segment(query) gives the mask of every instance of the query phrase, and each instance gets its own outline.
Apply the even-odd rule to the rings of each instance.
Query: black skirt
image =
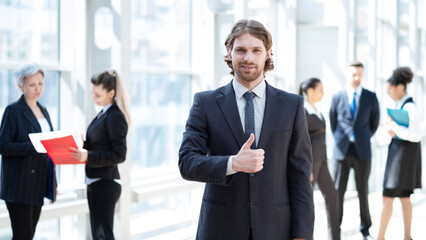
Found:
[[[412,191],[416,188],[421,188],[421,146],[420,142],[411,142],[397,139],[393,138],[389,146],[388,154],[385,172],[383,188],[388,189],[392,189],[400,191],[402,190],[407,191]]]

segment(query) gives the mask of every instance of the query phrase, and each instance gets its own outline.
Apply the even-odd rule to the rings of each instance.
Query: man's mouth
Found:
[[[257,68],[253,65],[241,65],[242,68],[246,70],[249,70]]]

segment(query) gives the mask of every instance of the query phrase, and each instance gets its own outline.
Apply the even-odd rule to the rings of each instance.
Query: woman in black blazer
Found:
[[[28,134],[31,133],[46,132],[54,130],[47,110],[38,101],[42,96],[44,89],[44,72],[38,64],[33,63],[23,65],[18,68],[15,73],[17,80],[18,87],[23,93],[19,100],[7,106],[3,115],[0,130],[0,154],[2,155],[1,168],[1,183],[0,198],[5,200],[11,222],[13,235],[13,239],[23,239],[27,240],[33,238],[45,196],[53,202],[56,197],[56,185],[55,168],[52,162],[45,153],[37,153],[30,140]]]
[[[334,187],[334,184],[328,169],[326,149],[326,124],[323,116],[314,105],[321,100],[324,94],[323,91],[323,86],[320,80],[316,78],[311,78],[300,84],[299,94],[304,96],[305,102],[304,104],[307,124],[312,148],[313,163],[311,179],[313,185],[317,183],[325,200],[328,222],[329,239],[336,240],[340,239],[340,227],[338,209],[338,197],[337,192]]]
[[[127,147],[126,146],[126,136],[130,122],[127,105],[120,78],[116,71],[112,70],[95,75],[91,78],[93,99],[96,105],[103,107],[102,111],[98,114],[88,127],[84,144],[84,148],[80,150],[74,148],[70,149],[78,160],[87,162],[86,167],[86,173],[87,193],[91,224],[92,236],[94,240],[99,239],[114,239],[113,230],[113,225],[115,206],[121,194],[121,186],[118,181],[120,178],[117,165],[125,160]]]
[[[395,198],[399,198],[402,206],[404,225],[404,240],[411,240],[412,203],[411,205],[410,197],[415,188],[421,188],[421,146],[420,142],[421,138],[421,115],[417,109],[412,98],[407,95],[406,86],[413,80],[413,73],[409,67],[400,67],[395,69],[392,76],[388,81],[388,94],[395,102],[394,109],[401,109],[407,111],[409,119],[408,126],[399,125],[389,117],[386,123],[389,129],[388,131],[392,138],[392,140],[389,146],[387,161],[385,171],[383,187],[383,205],[379,233],[377,239],[382,240],[384,239],[387,226],[392,215],[393,201]]]

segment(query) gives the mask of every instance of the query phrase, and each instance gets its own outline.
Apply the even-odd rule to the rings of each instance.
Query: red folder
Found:
[[[73,157],[69,149],[71,147],[78,148],[73,137],[70,135],[63,137],[44,140],[40,140],[40,141],[45,148],[49,157],[50,157],[55,165],[68,164],[85,164],[85,162],[82,162],[77,159]]]

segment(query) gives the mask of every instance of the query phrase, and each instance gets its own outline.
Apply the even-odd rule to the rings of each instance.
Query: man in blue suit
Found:
[[[225,43],[228,55],[224,56],[234,78],[229,84],[215,90],[198,93],[194,96],[194,102],[190,112],[179,153],[179,168],[184,179],[206,183],[200,214],[196,239],[205,240],[245,240],[249,239],[262,240],[313,239],[314,211],[312,189],[310,183],[311,161],[311,149],[305,117],[302,97],[273,88],[264,79],[266,72],[273,69],[272,52],[272,39],[270,34],[262,24],[253,20],[240,20],[234,26]]]
[[[371,148],[370,139],[376,131],[379,125],[380,113],[379,106],[376,94],[362,87],[361,83],[363,75],[363,63],[356,61],[349,65],[346,73],[347,83],[346,88],[337,93],[333,96],[330,111],[330,123],[335,142],[333,152],[333,156],[335,160],[335,187],[338,192],[339,197],[340,223],[342,223],[344,194],[346,190],[350,169],[354,168],[356,187],[359,199],[361,222],[360,230],[365,239],[372,239],[369,232],[371,221],[368,202],[368,179],[370,174],[371,164]]]

